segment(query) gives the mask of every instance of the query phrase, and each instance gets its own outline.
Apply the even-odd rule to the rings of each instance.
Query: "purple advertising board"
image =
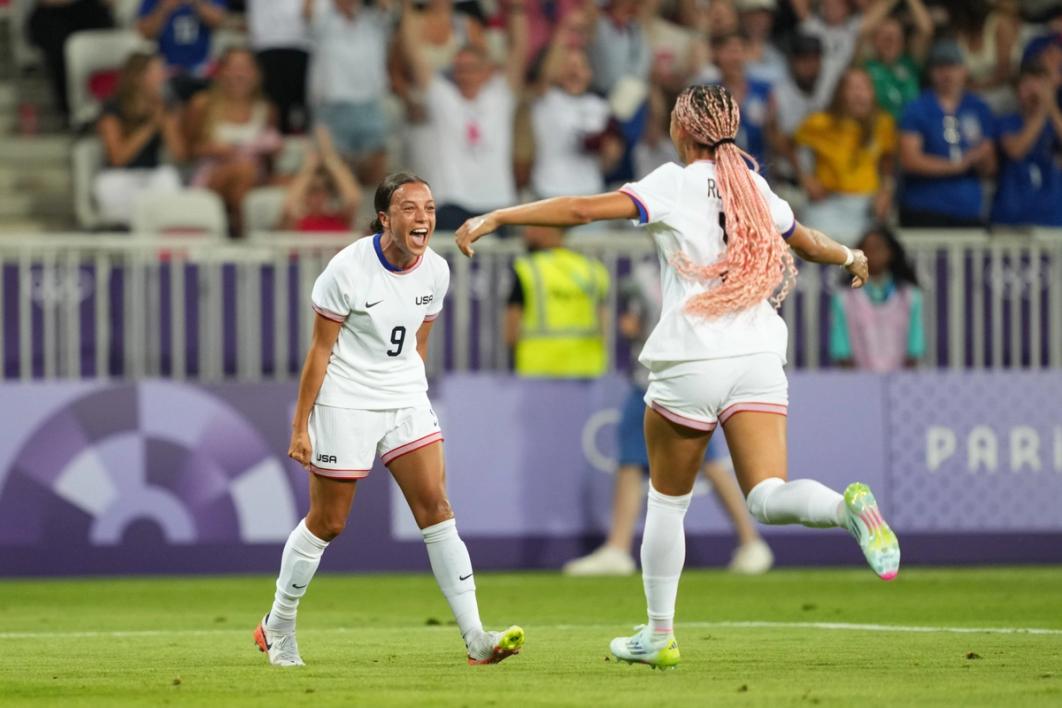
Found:
[[[306,472],[285,457],[295,392],[293,384],[198,384],[153,380],[136,382],[41,382],[0,384],[4,435],[0,440],[0,576],[105,573],[269,572],[275,569],[281,545],[307,507]],[[791,379],[790,477],[813,477],[837,489],[856,479],[872,484],[900,536],[908,562],[1062,562],[1062,373],[910,373],[887,376],[834,372],[794,374]],[[433,386],[432,398],[444,429],[450,496],[476,565],[482,568],[551,568],[599,541],[607,525],[620,405],[629,391],[626,380],[613,376],[593,382],[525,381],[507,375],[448,375]],[[360,485],[350,524],[326,555],[324,568],[349,571],[418,570],[427,567],[419,532],[385,469],[378,467]],[[860,563],[859,552],[842,531],[772,526],[764,530],[781,563]],[[707,487],[700,487],[687,519],[689,561],[695,564],[723,564],[731,549],[730,527]]]

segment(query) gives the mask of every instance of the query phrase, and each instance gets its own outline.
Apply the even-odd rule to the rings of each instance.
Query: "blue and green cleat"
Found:
[[[890,581],[898,575],[900,560],[900,548],[895,534],[884,520],[872,492],[865,483],[852,483],[845,489],[844,498],[847,514],[847,528],[859,544],[872,570],[883,580]]]

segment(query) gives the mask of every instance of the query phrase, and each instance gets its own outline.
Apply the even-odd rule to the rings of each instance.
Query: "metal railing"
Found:
[[[220,243],[190,236],[157,238],[116,235],[57,234],[0,238],[0,354],[4,378],[164,377],[201,379],[286,380],[297,376],[313,325],[309,301],[311,285],[330,257],[350,241],[350,237],[263,233],[245,243]],[[1062,368],[1062,235],[1052,231],[1019,236],[992,236],[979,232],[907,232],[903,234],[924,290],[928,365],[952,368]],[[511,262],[523,249],[519,240],[488,239],[477,245],[477,259],[461,258],[448,234],[436,234],[432,245],[452,267],[451,290],[433,339],[430,370],[502,370],[509,364],[502,335],[506,296],[511,285]],[[828,367],[829,299],[841,282],[837,269],[804,264],[796,288],[780,309],[790,328],[790,361],[798,368]],[[641,233],[619,232],[572,236],[569,246],[601,259],[615,281],[629,272],[634,260],[656,258],[651,241]],[[624,365],[626,348],[610,322],[606,329],[614,362]],[[618,296],[611,289],[608,313],[615,316]]]

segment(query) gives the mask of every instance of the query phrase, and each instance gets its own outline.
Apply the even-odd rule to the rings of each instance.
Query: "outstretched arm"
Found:
[[[622,219],[636,219],[639,215],[637,208],[629,196],[619,191],[591,196],[558,197],[498,210],[467,220],[457,232],[456,239],[460,250],[469,258],[475,253],[471,245],[480,238],[506,225],[573,226],[599,221]]]
[[[860,249],[850,249],[832,240],[822,232],[797,223],[794,232],[788,239],[788,244],[799,257],[810,262],[842,266],[853,276],[852,287],[857,288],[861,287],[866,283],[868,276],[867,258]]]

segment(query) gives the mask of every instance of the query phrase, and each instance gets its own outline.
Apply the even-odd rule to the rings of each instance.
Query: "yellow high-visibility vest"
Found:
[[[519,375],[558,378],[579,378],[596,377],[606,373],[607,361],[600,311],[609,290],[609,274],[600,262],[564,248],[554,248],[535,252],[516,259],[514,267],[524,294],[524,305],[520,336],[515,347],[515,370]]]

